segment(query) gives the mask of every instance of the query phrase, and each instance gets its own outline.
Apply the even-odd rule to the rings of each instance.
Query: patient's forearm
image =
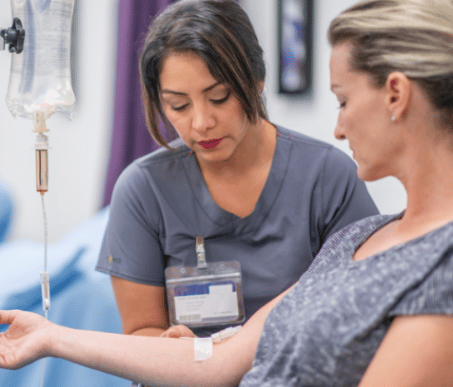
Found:
[[[169,386],[232,386],[237,385],[242,377],[251,367],[265,320],[272,308],[289,290],[288,290],[255,313],[239,332],[229,339],[214,345],[213,355],[210,359],[199,362],[194,361],[193,339],[179,339],[135,336],[76,330],[59,326],[52,326],[51,345],[49,356],[63,358],[76,363],[145,384]]]
[[[64,327],[53,326],[51,356],[63,358],[76,363],[122,377],[126,379],[138,381],[146,384],[175,386],[188,385],[235,385],[250,367],[253,360],[254,351],[238,351],[242,346],[240,337],[236,337],[214,346],[214,354],[211,359],[201,362],[194,362],[193,340],[187,339],[174,339],[133,336],[76,330]]]

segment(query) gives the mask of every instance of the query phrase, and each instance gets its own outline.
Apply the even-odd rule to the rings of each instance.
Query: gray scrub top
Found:
[[[254,210],[249,216],[242,218],[223,210],[211,198],[193,152],[179,139],[170,145],[177,150],[160,149],[135,161],[121,174],[114,189],[108,222],[96,270],[138,283],[165,287],[164,269],[170,265],[196,266],[195,240],[198,235],[204,236],[207,262],[237,260],[241,263],[246,319],[250,318],[260,307],[294,284],[309,266],[327,237],[352,222],[379,213],[367,191],[364,183],[357,178],[355,163],[346,155],[331,145],[277,126],[277,142],[270,173]],[[217,329],[195,330],[198,335],[209,334]]]

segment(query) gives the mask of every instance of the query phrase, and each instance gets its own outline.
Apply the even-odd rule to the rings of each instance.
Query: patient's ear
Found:
[[[395,71],[388,75],[385,86],[386,90],[386,102],[389,113],[392,118],[392,121],[396,122],[404,117],[406,112],[410,105],[412,92],[412,84],[408,77],[403,73]]]

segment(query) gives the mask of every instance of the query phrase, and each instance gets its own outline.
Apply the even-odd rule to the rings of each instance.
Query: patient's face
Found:
[[[348,139],[354,160],[358,163],[358,175],[362,180],[371,181],[390,175],[395,175],[396,159],[403,150],[403,144],[391,124],[391,116],[386,103],[387,92],[385,87],[377,88],[372,84],[370,76],[366,73],[352,70],[350,66],[351,45],[348,41],[334,46],[332,50],[330,64],[331,89],[338,99],[339,105],[339,113],[334,134],[337,139]]]
[[[170,54],[164,63],[160,76],[161,102],[166,116],[187,146],[195,152],[200,163],[225,161],[232,157],[248,132],[249,122],[245,113],[229,85],[221,83],[214,78],[205,63],[197,54],[190,52]]]

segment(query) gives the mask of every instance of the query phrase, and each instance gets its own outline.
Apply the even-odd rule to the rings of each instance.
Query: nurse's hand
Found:
[[[52,324],[47,320],[38,314],[16,310],[10,311],[0,311],[0,325],[10,325],[7,331],[0,334],[0,368],[17,369],[29,364],[43,357],[49,356],[50,342],[51,339],[50,332]]]
[[[162,333],[160,337],[174,338],[189,337],[196,338],[197,336],[187,327],[183,325],[177,325],[171,327],[164,332]]]

